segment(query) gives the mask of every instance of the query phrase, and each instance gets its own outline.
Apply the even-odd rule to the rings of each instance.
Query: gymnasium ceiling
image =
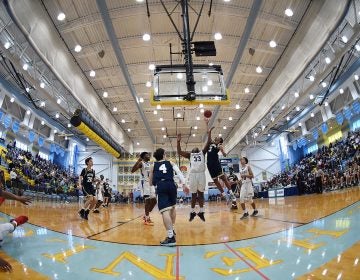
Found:
[[[214,0],[210,17],[208,13],[210,0],[206,3],[193,41],[203,41],[214,40],[214,33],[221,33],[223,39],[215,41],[217,52],[217,57],[194,57],[194,64],[219,64],[223,67],[224,77],[230,87],[231,105],[218,107],[204,107],[215,112],[212,123],[215,127],[214,135],[221,134],[232,148],[239,146],[247,136],[262,132],[262,125],[269,129],[259,141],[267,141],[267,133],[273,134],[275,130],[270,130],[270,126],[277,129],[284,125],[285,116],[282,107],[286,103],[286,113],[291,114],[295,99],[291,97],[296,89],[292,86],[298,82],[304,90],[302,73],[321,53],[324,57],[322,49],[332,31],[342,22],[343,30],[357,27],[357,18],[353,25],[340,21],[346,5],[341,6],[336,0],[321,1],[299,0],[286,1],[272,0],[233,0],[229,1]],[[88,0],[39,0],[44,15],[48,16],[55,27],[48,36],[60,37],[67,50],[67,56],[74,60],[83,79],[96,94],[100,105],[105,106],[128,141],[123,143],[125,150],[131,150],[129,143],[133,143],[134,147],[151,148],[156,144],[175,147],[176,123],[173,119],[173,108],[167,107],[157,109],[150,105],[150,89],[146,84],[154,79],[149,64],[169,64],[169,42],[176,51],[180,51],[181,43],[159,0],[148,0],[150,17],[148,17],[145,1],[135,0],[108,0],[104,1]],[[51,67],[44,64],[19,30],[3,9],[2,14],[2,24],[7,36],[1,35],[2,45],[10,38],[15,50],[2,48],[2,52],[14,56],[27,55],[43,74],[50,77],[47,81],[53,98],[47,99],[46,107],[42,108],[50,117],[66,126],[73,111],[81,105],[76,98],[72,97],[71,90],[62,90],[57,77],[51,74]],[[274,99],[275,105],[265,109],[251,119],[255,125],[241,127],[248,122],[249,111],[256,112],[260,99],[267,96],[276,77],[286,71],[286,59],[291,59],[295,54],[290,52],[297,47],[302,51],[302,60],[295,72],[288,75],[283,89],[279,89],[277,96],[269,95],[269,103]],[[206,129],[199,107],[186,107],[185,119],[177,122],[177,128],[189,142],[188,147],[203,143]],[[313,23],[319,24],[319,33],[325,21],[327,25],[323,34],[307,33]],[[179,7],[173,11],[172,17],[181,31],[182,23]],[[190,3],[194,10],[199,11],[202,0],[191,0]],[[106,22],[113,26],[115,42],[111,40]],[[175,7],[176,1],[164,0],[166,7],[170,10]],[[193,29],[196,18],[194,11],[190,10],[190,24]],[[320,12],[326,10],[334,13],[332,17],[321,17]],[[34,89],[34,96],[40,100],[47,96]],[[183,63],[182,56],[173,56],[174,63]],[[344,44],[339,44],[336,36],[333,48],[344,48]],[[120,61],[114,50],[121,51],[124,61]],[[252,13],[256,15],[254,23],[250,25],[252,19],[248,15]],[[144,41],[142,36],[146,33],[150,35],[150,40]],[[57,20],[60,12],[65,14],[65,19]],[[234,56],[243,48],[238,62]],[[293,14],[290,16],[285,14],[286,9],[291,9]],[[300,105],[304,106],[312,101],[307,99]],[[183,107],[176,107],[175,112],[182,112]],[[76,44],[82,47],[80,51],[75,51]],[[261,74],[255,70],[259,65],[262,69]],[[270,41],[275,41],[277,46],[270,46]],[[53,117],[61,110],[60,118]],[[90,71],[95,71],[95,76],[90,76]],[[309,41],[314,44],[309,48]],[[321,63],[323,69],[327,64]],[[34,84],[37,78],[32,77]],[[69,128],[73,132],[77,131],[73,128]],[[63,101],[58,105],[59,98]],[[247,39],[246,32],[250,32]]]

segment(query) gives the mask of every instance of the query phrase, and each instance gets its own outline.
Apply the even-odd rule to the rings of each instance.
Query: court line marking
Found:
[[[228,249],[240,259],[252,269],[257,273],[264,279],[266,280],[270,280],[270,278],[269,278],[259,270],[250,263],[231,247],[226,243],[223,243]]]
[[[180,270],[180,248],[178,245],[176,248],[176,280],[179,280]]]
[[[302,225],[306,225],[307,224],[302,222],[298,222],[283,220],[270,218],[258,216],[253,217],[256,218],[258,218],[268,220],[283,222],[288,223],[298,224]]]
[[[123,225],[133,221],[143,216],[142,214],[130,220],[114,226],[110,228],[104,230],[100,232],[87,236],[86,238],[90,239],[91,238],[95,236],[111,230],[115,228],[119,227]]]

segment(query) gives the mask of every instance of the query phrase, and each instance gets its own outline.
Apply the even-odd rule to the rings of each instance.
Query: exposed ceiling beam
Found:
[[[234,58],[229,72],[227,75],[225,85],[226,88],[229,88],[236,71],[237,70],[241,60],[241,58],[246,47],[252,30],[254,26],[262,4],[262,0],[254,0],[253,4],[250,11],[245,27],[243,34],[241,38]],[[216,106],[215,111],[214,109],[213,115],[209,123],[209,127],[212,127],[219,111],[221,106]],[[205,138],[207,136],[204,136],[204,140]]]
[[[93,14],[70,21],[67,22],[58,26],[60,33],[68,33],[83,28],[98,24],[101,24],[102,20],[101,13]],[[247,18],[250,9],[242,7],[239,5],[223,5],[225,4],[213,2],[213,8],[218,8],[216,14],[222,17],[234,17]],[[144,6],[137,5],[132,8],[126,7],[117,8],[108,10],[109,15],[111,19],[115,19],[146,16],[146,10]],[[283,18],[285,17],[263,12],[260,19],[262,23],[282,28],[288,30],[292,30],[297,27],[297,23],[289,19]],[[151,6],[151,13],[153,16],[157,16],[161,15],[166,16],[160,3],[153,3]],[[179,13],[175,10],[174,14]]]
[[[136,105],[137,109],[141,116],[143,122],[151,139],[154,144],[155,142],[155,138],[150,127],[147,119],[141,107],[137,101],[137,94],[135,88],[133,84],[123,55],[117,40],[116,35],[112,21],[109,15],[109,12],[107,6],[106,1],[100,0],[96,0],[97,5],[101,14],[102,21],[103,21],[105,29],[111,42],[115,55],[120,66],[124,77],[130,90],[132,96]]]

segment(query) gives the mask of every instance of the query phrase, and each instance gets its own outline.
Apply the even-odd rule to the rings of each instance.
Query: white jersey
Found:
[[[143,161],[142,163],[141,174],[141,181],[145,182],[149,182],[150,168],[151,164],[152,163]]]
[[[246,166],[240,166],[240,175],[241,177],[245,175],[251,175],[249,174],[248,165],[244,165]],[[244,183],[245,182],[251,182],[251,179],[247,177],[246,179],[242,179]]]
[[[190,156],[190,173],[200,173],[205,172],[206,168],[205,162],[205,158],[203,153],[202,151],[198,153],[191,153]]]

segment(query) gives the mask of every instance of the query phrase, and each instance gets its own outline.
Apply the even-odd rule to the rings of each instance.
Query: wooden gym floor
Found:
[[[198,279],[206,275],[208,279],[236,279],[246,272],[247,279],[281,279],[276,277],[310,279],[360,279],[360,263],[358,266],[360,239],[360,188],[356,187],[335,192],[273,199],[255,199],[259,213],[258,217],[240,221],[241,211],[231,212],[225,202],[206,203],[206,222],[202,222],[197,216],[192,223],[188,221],[190,205],[178,205],[177,210],[176,230],[178,247],[174,248],[165,248],[157,246],[165,236],[161,218],[156,207],[151,214],[155,226],[147,226],[142,224],[143,204],[122,204],[100,209],[100,214],[90,214],[89,221],[83,221],[77,216],[78,203],[65,204],[34,201],[31,206],[25,206],[13,201],[7,201],[0,206],[0,223],[6,222],[9,216],[28,215],[30,224],[17,229],[5,242],[0,256],[9,258],[15,269],[12,273],[0,273],[0,279],[32,279],[65,279],[65,275],[73,275],[69,279],[85,274],[87,279],[104,279],[96,277],[100,273],[109,280],[115,275],[122,275],[127,279],[189,279]],[[198,255],[199,269],[195,271],[191,269],[192,259]],[[97,256],[105,254],[100,262],[88,263],[93,254]],[[77,263],[86,271],[66,268],[64,264],[68,265]],[[60,257],[59,252],[68,253],[65,260]],[[99,250],[106,247],[110,249],[93,253],[94,248]],[[48,259],[52,260],[45,270],[44,265]],[[134,263],[135,256],[140,259],[141,263]],[[68,246],[74,250],[67,252]],[[232,256],[224,256],[220,254],[232,254]],[[77,248],[74,243],[83,245]],[[172,258],[168,252],[175,253]],[[25,275],[23,266],[27,267]]]

